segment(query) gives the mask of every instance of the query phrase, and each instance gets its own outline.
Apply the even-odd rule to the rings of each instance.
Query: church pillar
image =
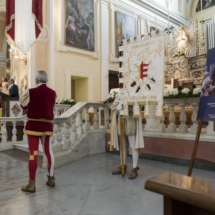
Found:
[[[28,74],[28,88],[32,88],[35,87],[36,83],[35,82],[35,78],[36,68],[37,70],[36,65],[36,44],[33,44],[29,50],[27,54],[27,58]]]
[[[55,71],[54,54],[54,34],[55,36],[54,27],[55,19],[54,13],[55,15],[54,9],[55,11],[54,4],[54,0],[50,0],[49,3],[49,24],[50,32],[49,49],[49,81],[50,87],[53,89],[55,89]],[[59,17],[55,18],[57,19],[59,19]]]
[[[109,44],[109,27],[108,29],[109,23],[109,18],[108,20],[109,15],[108,2],[104,0],[102,0],[101,9],[101,50],[101,71],[102,86],[101,84],[102,90],[102,100],[106,100],[108,96],[109,92],[109,74],[108,69],[109,67],[108,62]]]

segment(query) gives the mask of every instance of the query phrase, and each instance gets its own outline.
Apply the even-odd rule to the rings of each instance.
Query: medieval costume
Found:
[[[123,119],[123,157],[125,165],[124,169],[126,174],[127,167],[126,163],[127,145],[126,137],[127,137],[129,144],[129,151],[132,156],[133,163],[133,167],[128,179],[132,179],[137,178],[138,174],[137,170],[139,170],[138,165],[139,150],[144,147],[143,137],[142,130],[142,116],[140,113],[139,118],[134,118],[133,115],[133,108],[131,105],[129,108],[129,115],[128,117]],[[111,134],[110,149],[111,151],[115,149],[119,151],[118,134],[120,134],[119,125],[119,113],[122,109],[121,99],[122,99],[120,94],[119,92],[112,106],[112,115],[111,130]],[[121,165],[123,164],[121,163],[117,170],[113,171],[112,174],[121,174],[122,172]],[[122,161],[122,154],[120,150],[120,155]]]
[[[51,143],[51,139],[50,137],[53,133],[53,126],[52,121],[54,117],[53,110],[55,104],[56,98],[56,92],[46,86],[46,84],[39,84],[37,87],[29,90],[26,90],[24,94],[20,97],[20,102],[22,107],[27,109],[27,114],[28,120],[25,129],[25,134],[27,134],[28,138],[29,151],[30,155],[29,162],[29,183],[26,187],[22,187],[22,191],[31,192],[36,192],[35,183],[35,179],[37,167],[37,161],[38,153],[39,141],[41,141],[43,146],[45,157],[46,155],[48,174],[48,180],[46,184],[51,187],[55,187],[54,176],[54,157],[52,152]]]

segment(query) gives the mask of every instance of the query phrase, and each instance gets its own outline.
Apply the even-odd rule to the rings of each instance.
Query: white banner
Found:
[[[145,105],[145,115],[147,115],[148,105],[156,105],[159,109],[156,116],[157,118],[162,117],[163,113],[163,94],[164,72],[164,61],[165,49],[164,36],[160,35],[146,40],[136,41],[128,43],[123,46],[123,66],[124,70],[123,75],[123,87],[124,95],[123,102],[124,112],[126,116],[128,112],[127,108],[130,103],[132,105],[136,103],[140,104]]]

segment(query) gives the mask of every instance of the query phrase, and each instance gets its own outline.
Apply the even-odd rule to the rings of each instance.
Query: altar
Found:
[[[183,88],[187,88],[192,91],[194,87],[199,88],[201,88],[203,77],[207,56],[208,55],[202,55],[193,57],[189,57],[189,58],[183,55],[181,56],[172,58],[169,62],[166,63],[165,74],[165,86],[172,89],[180,87],[183,89]]]

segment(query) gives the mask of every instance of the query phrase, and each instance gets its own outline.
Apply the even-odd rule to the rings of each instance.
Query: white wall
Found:
[[[154,0],[104,0],[94,0],[95,4],[96,40],[96,48],[95,52],[89,55],[85,51],[69,48],[63,45],[64,37],[62,34],[65,28],[65,20],[63,19],[62,0],[51,0],[49,2],[44,0],[44,8],[43,13],[46,26],[47,40],[44,38],[43,42],[37,43],[30,56],[29,55],[28,64],[29,77],[33,86],[34,78],[34,74],[37,69],[44,69],[48,71],[49,75],[50,84],[57,92],[59,98],[66,97],[71,94],[71,87],[67,84],[71,85],[71,74],[83,73],[85,77],[89,77],[89,84],[92,88],[89,97],[88,95],[89,101],[100,101],[106,99],[108,95],[108,70],[113,70],[118,71],[118,60],[115,55],[116,44],[115,43],[115,12],[120,11],[135,18],[136,26],[136,35],[144,34],[149,32],[151,26],[157,26],[157,28],[162,29],[167,27],[168,10],[165,6],[165,0],[154,1]],[[176,0],[171,0],[170,5],[170,25],[177,26],[185,21],[185,13],[178,13]],[[4,0],[0,0],[0,4],[6,1]]]

